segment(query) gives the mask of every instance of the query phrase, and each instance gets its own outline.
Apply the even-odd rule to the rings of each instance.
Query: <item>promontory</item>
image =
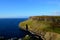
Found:
[[[44,40],[45,37],[45,40],[60,40],[60,16],[32,16],[30,17],[29,18],[29,19],[20,23],[19,25],[21,29],[26,30],[26,25],[28,25],[28,31],[34,34],[41,36],[42,39]]]

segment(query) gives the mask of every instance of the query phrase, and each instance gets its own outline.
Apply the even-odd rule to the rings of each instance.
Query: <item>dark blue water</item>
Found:
[[[5,19],[0,19],[0,38],[2,36],[6,38],[17,37],[23,37],[25,34],[25,32],[20,29],[18,25],[19,25],[20,22],[27,20],[27,18],[5,18],[7,19],[3,18]]]

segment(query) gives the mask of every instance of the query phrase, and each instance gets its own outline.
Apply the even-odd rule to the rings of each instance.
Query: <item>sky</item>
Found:
[[[0,0],[0,18],[20,18],[24,17],[35,16],[48,15],[54,15],[52,16],[56,15],[60,16],[60,0]]]

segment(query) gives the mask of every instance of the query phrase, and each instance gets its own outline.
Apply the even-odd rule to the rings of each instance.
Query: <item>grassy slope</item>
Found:
[[[54,27],[54,30],[51,24],[53,23],[50,21],[45,22],[43,21],[31,20],[30,19],[26,21],[20,23],[21,28],[24,29],[25,29],[27,23],[28,25],[29,31],[31,31],[39,34],[41,30],[42,31],[46,31],[47,32],[48,31],[53,32],[60,33],[60,28],[56,27]]]

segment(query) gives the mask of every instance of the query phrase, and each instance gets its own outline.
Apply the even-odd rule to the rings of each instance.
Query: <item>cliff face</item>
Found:
[[[60,16],[35,16],[31,17],[27,20],[23,22],[22,22],[19,24],[20,28],[24,29],[25,31],[26,29],[26,23],[28,26],[28,31],[30,31],[30,32],[38,35],[42,37],[40,38],[43,38],[45,40],[60,40]]]

